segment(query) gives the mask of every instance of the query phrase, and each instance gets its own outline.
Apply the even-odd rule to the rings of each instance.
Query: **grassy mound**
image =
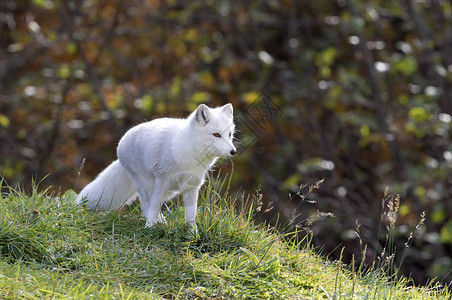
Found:
[[[449,299],[451,295],[447,290],[436,287],[410,287],[407,279],[389,280],[382,271],[355,271],[338,263],[325,261],[308,248],[301,250],[298,242],[287,242],[285,237],[266,227],[255,225],[252,221],[254,206],[250,205],[237,212],[232,208],[231,199],[226,193],[219,194],[222,185],[213,179],[202,191],[197,221],[198,233],[196,237],[190,236],[183,222],[183,206],[176,204],[172,205],[165,211],[167,222],[147,229],[137,204],[123,211],[106,214],[92,213],[73,203],[74,194],[70,192],[58,197],[34,188],[30,195],[10,188],[0,197],[0,298],[49,299],[159,299],[390,299]]]

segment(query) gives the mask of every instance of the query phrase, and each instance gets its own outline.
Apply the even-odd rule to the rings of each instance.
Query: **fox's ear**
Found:
[[[231,115],[232,117],[233,113],[233,107],[231,103],[229,103],[221,107],[223,111]]]
[[[210,114],[209,107],[203,104],[200,104],[196,110],[195,119],[198,125],[202,127],[203,127],[209,122],[210,118]]]

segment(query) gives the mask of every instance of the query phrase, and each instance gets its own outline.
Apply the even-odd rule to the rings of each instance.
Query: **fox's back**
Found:
[[[124,167],[129,166],[137,170],[142,169],[148,171],[160,173],[164,171],[174,164],[174,160],[171,154],[171,147],[173,140],[179,136],[181,131],[188,126],[188,119],[160,118],[140,124],[130,129],[122,138],[119,143],[117,152],[119,160]]]

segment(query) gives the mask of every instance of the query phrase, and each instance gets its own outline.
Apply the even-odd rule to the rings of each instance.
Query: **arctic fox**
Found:
[[[96,179],[86,186],[80,193],[77,198],[78,203],[86,202],[87,208],[108,211],[119,207],[139,196],[141,210],[146,220],[146,226],[151,226],[158,222],[165,222],[161,212],[161,205],[179,194],[183,195],[185,220],[193,233],[196,229],[195,223],[198,193],[205,180],[206,173],[214,164],[218,157],[230,157],[236,154],[236,149],[232,141],[235,127],[233,120],[233,108],[231,104],[227,104],[221,107],[211,108],[202,104],[185,119],[161,118],[137,125],[126,132],[120,141],[117,150],[118,159],[112,163],[98,175]]]

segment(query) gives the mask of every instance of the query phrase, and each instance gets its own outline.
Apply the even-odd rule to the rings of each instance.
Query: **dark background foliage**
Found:
[[[314,244],[325,254],[337,259],[344,246],[343,261],[362,256],[363,245],[367,244],[366,260],[369,264],[395,252],[396,266],[403,260],[401,271],[422,285],[432,278],[449,283],[452,279],[452,203],[450,199],[452,184],[452,150],[450,130],[452,118],[452,6],[450,1],[437,0],[417,1],[346,0],[328,1],[257,1],[68,0],[37,0],[27,1],[3,0],[0,5],[0,172],[10,185],[30,186],[32,178],[40,179],[47,175],[43,183],[62,190],[73,188],[77,191],[113,160],[117,141],[128,128],[143,121],[163,116],[184,117],[201,102],[213,106],[231,102],[235,107],[240,154],[233,162],[234,172],[232,187],[252,192],[260,186],[263,198],[262,219],[274,220],[276,212],[289,226],[310,227]],[[301,183],[313,184],[324,178],[324,182],[304,200],[296,195]],[[391,197],[381,207],[386,186],[393,195],[399,194],[401,201],[396,214],[388,207]],[[391,246],[384,233],[386,226],[390,227]],[[224,160],[222,167],[230,170],[232,163]],[[424,211],[426,215],[423,224],[418,225]],[[398,221],[393,227],[391,218],[396,216]],[[404,251],[407,240],[411,247]]]

